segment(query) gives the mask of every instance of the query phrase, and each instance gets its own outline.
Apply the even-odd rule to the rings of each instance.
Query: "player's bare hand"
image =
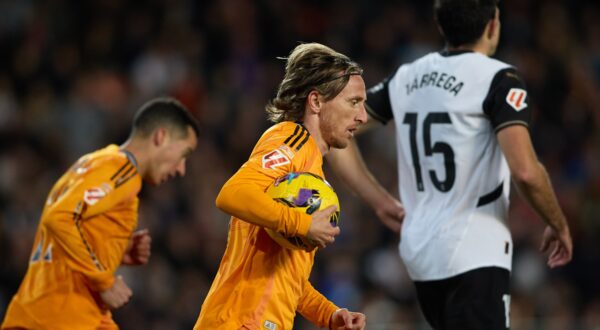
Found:
[[[330,223],[330,217],[337,209],[336,205],[332,205],[322,210],[317,211],[312,214],[312,221],[307,234],[307,238],[314,242],[314,243],[321,248],[325,248],[327,245],[332,244],[335,240],[335,236],[339,235],[340,231],[340,227],[334,226]]]
[[[365,329],[366,321],[366,317],[364,314],[356,312],[351,312],[344,308],[340,309],[333,313],[331,317],[330,328],[334,330],[360,330]]]
[[[127,248],[122,260],[122,264],[129,265],[143,265],[147,263],[150,257],[151,253],[151,242],[152,240],[150,235],[148,229],[145,229],[134,232],[129,244],[128,248]]]
[[[117,276],[114,283],[112,287],[104,291],[100,292],[100,296],[102,300],[108,308],[112,309],[116,309],[121,307],[125,305],[130,299],[132,295],[132,291],[123,280],[121,276]]]
[[[540,249],[543,252],[549,252],[548,260],[547,263],[550,268],[566,265],[572,258],[573,249],[571,236],[568,227],[558,232],[548,225],[544,232],[542,242]]]
[[[403,206],[400,201],[395,198],[391,195],[386,193],[385,198],[378,200],[378,204],[373,207],[375,212],[384,225],[391,230],[396,233],[400,233],[405,215],[405,211]]]

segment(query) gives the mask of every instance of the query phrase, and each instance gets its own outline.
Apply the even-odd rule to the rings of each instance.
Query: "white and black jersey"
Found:
[[[400,246],[400,253],[412,279],[420,281],[443,279],[481,267],[495,266],[511,270],[512,240],[505,223],[509,203],[510,175],[508,166],[494,134],[505,127],[516,124],[528,126],[530,115],[527,92],[515,69],[507,64],[476,52],[442,52],[429,54],[412,63],[403,65],[389,78],[369,90],[367,104],[368,114],[384,123],[393,118],[396,123],[400,196],[406,211]]]

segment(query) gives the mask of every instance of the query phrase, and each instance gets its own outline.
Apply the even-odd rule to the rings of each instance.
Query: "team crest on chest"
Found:
[[[506,97],[506,102],[514,109],[518,112],[519,111],[527,107],[527,103],[525,101],[528,92],[523,89],[519,88],[511,88],[508,93]]]

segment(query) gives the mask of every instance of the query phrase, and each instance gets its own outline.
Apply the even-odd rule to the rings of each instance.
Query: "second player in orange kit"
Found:
[[[150,237],[147,229],[133,233],[138,224],[138,196],[143,180],[156,186],[172,177],[185,175],[186,158],[197,146],[198,124],[182,105],[171,99],[157,99],[146,104],[137,112],[129,140],[121,146],[111,145],[81,157],[57,182],[48,195],[37,231],[27,273],[9,306],[1,329],[50,329],[54,330],[95,329],[118,329],[109,311],[127,304],[133,293],[120,276],[115,276],[115,272],[121,264],[137,265],[146,263],[150,255]]]

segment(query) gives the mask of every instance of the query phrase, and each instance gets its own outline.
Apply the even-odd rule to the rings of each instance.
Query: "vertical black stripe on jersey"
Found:
[[[121,172],[120,175],[115,178],[115,174],[111,179],[115,181],[115,189],[119,187],[125,183],[137,174],[137,170],[133,163],[132,163],[130,159],[129,158],[127,164],[129,165],[125,171],[123,171],[120,169],[118,173]]]
[[[297,151],[299,151],[302,147],[308,140],[310,136],[310,133],[307,131],[305,138],[301,141],[295,149]]]
[[[133,169],[136,173],[135,168],[132,163],[131,166],[127,168],[127,170],[121,175],[117,178],[117,181],[122,178],[126,177]]]
[[[292,148],[294,148],[294,147],[302,137],[306,134],[306,136],[308,136],[308,132],[304,126],[302,126],[302,130],[301,133],[288,145]]]
[[[100,271],[104,271],[106,268],[102,265],[97,257],[93,251],[90,245],[84,236],[83,231],[81,227],[81,222],[82,216],[85,212],[87,208],[87,204],[83,201],[79,201],[73,213],[73,220],[77,229],[82,242],[84,245],[92,261],[96,267]]]
[[[295,147],[295,151],[299,151],[302,147],[308,140],[310,136],[310,134],[306,128],[301,122],[296,122],[297,126],[295,128],[294,132],[288,137],[284,140],[284,144],[287,144],[291,148]]]
[[[92,261],[96,267],[99,271],[104,271],[106,268],[102,265],[97,257],[93,251],[90,245],[83,235],[83,231],[81,227],[81,220],[80,218],[76,220],[75,219],[75,224],[78,231],[81,239]]]
[[[488,93],[483,103],[483,107],[484,113],[488,116],[495,131],[508,126],[516,124],[528,126],[530,121],[531,113],[530,107],[528,106],[518,111],[506,102],[506,98],[509,92],[513,88],[518,88],[526,91],[525,85],[514,68],[507,68],[498,71],[495,75],[490,86]],[[528,96],[522,101],[527,104],[530,98]]]
[[[298,124],[295,129],[292,135],[291,135],[287,138],[286,139],[284,142],[284,144],[286,144],[293,138],[294,138],[300,129],[301,125]]]
[[[132,173],[127,176],[124,176],[126,175],[119,177],[120,178],[115,181],[115,189],[119,187],[124,184],[132,178],[137,175],[137,170],[134,170]]]
[[[393,114],[392,107],[390,99],[389,84],[390,78],[383,79],[383,81],[372,87],[367,91],[367,99],[365,108],[370,116],[384,124],[386,124],[389,120],[393,118]]]
[[[110,180],[114,180],[130,163],[129,159],[128,158],[121,168],[118,169],[116,173],[115,173],[111,176]]]

